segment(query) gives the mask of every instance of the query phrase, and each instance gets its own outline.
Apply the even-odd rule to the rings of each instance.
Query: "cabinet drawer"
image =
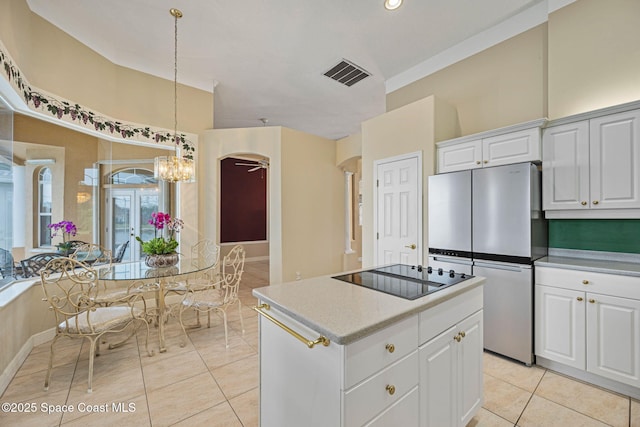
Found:
[[[419,340],[420,345],[435,337],[461,320],[483,308],[483,287],[479,286],[463,294],[441,303],[424,311],[419,314],[419,331],[420,335]]]
[[[627,298],[640,299],[640,278],[638,277],[619,275],[567,269],[548,267],[535,267],[535,276],[536,284],[586,292],[596,293]]]
[[[387,427],[391,426],[414,427],[419,426],[419,388],[416,387],[400,399],[369,423],[367,423],[365,427]]]
[[[418,346],[418,316],[414,315],[380,331],[346,346],[345,351],[345,377],[344,390],[348,389],[354,385],[415,350]]]
[[[412,389],[418,385],[419,377],[418,351],[414,348],[413,352],[345,393],[344,398],[344,422],[344,426],[360,426],[372,419],[399,400]],[[392,395],[388,388],[395,387]],[[413,414],[417,416],[418,411]]]
[[[483,139],[482,143],[483,151],[483,166],[495,166],[530,161],[537,161],[541,160],[540,139],[540,128],[536,128],[520,131]]]

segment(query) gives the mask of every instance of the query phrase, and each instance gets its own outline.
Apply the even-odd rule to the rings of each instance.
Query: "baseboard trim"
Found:
[[[7,367],[0,376],[0,395],[2,395],[6,390],[8,386],[34,347],[49,341],[55,336],[55,328],[51,328],[51,329],[38,333],[30,337],[11,361]]]
[[[630,385],[622,383],[587,372],[582,370],[567,366],[561,363],[549,360],[539,356],[536,356],[536,364],[540,366],[551,370],[561,374],[569,376],[581,381],[636,399],[640,399],[640,388],[636,388]]]

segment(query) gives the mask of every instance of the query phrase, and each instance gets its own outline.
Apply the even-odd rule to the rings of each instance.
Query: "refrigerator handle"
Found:
[[[468,265],[472,265],[472,264],[471,260],[467,259],[463,260],[455,257],[450,257],[436,256],[432,255],[428,258],[432,258],[434,261],[438,261],[447,262],[453,264]]]
[[[491,268],[503,270],[520,272],[525,269],[530,270],[531,266],[527,265],[523,265],[496,263],[489,263],[474,261],[474,266],[487,268]]]

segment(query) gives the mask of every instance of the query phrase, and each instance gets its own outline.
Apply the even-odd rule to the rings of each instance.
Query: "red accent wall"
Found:
[[[268,169],[262,169],[251,172],[247,172],[252,167],[244,166],[236,166],[236,163],[254,163],[245,159],[228,158],[221,160],[221,236],[220,243],[267,240],[267,175]]]

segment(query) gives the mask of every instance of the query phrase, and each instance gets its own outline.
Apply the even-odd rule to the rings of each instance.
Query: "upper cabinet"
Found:
[[[437,143],[438,173],[451,172],[461,170],[495,166],[530,161],[541,161],[541,136],[540,129],[546,120],[542,119],[517,125],[454,139]]]
[[[630,110],[557,125],[552,124],[543,131],[543,207],[548,218],[637,218],[640,207],[640,110]]]

